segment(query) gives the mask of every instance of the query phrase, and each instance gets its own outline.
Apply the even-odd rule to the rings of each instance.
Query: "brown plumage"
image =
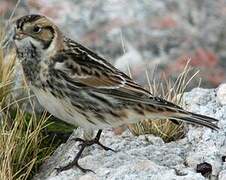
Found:
[[[28,83],[42,105],[51,113],[62,120],[74,125],[81,126],[87,132],[92,132],[93,129],[101,129],[109,127],[116,127],[125,124],[135,123],[145,118],[152,119],[169,119],[175,122],[181,121],[204,126],[213,129],[219,128],[214,124],[217,120],[213,118],[189,112],[176,105],[161,98],[154,96],[149,92],[136,83],[128,76],[114,67],[103,58],[80,44],[64,36],[55,24],[44,16],[38,15],[29,15],[17,19],[13,24],[12,35],[6,37],[9,41],[12,36],[16,46],[17,56],[22,65],[24,73]],[[86,170],[78,165],[78,160],[84,148],[95,143],[99,144],[106,150],[112,150],[99,143],[101,130],[99,131],[95,139],[85,141],[80,139],[76,139],[83,142],[82,147],[79,152],[74,161],[65,167],[60,168],[60,170],[65,170],[75,165],[85,172]]]

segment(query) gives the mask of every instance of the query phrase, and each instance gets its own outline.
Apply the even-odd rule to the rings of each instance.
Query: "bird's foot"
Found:
[[[56,168],[57,173],[59,173],[63,171],[71,169],[72,167],[76,167],[82,171],[84,173],[88,173],[89,172],[96,173],[90,169],[86,169],[80,166],[78,163],[79,158],[77,159],[75,159],[71,162],[65,166],[63,166]]]
[[[91,140],[86,140],[79,138],[72,139],[72,140],[82,142],[79,145],[80,149],[73,161],[71,162],[67,165],[62,167],[56,168],[56,169],[58,173],[72,168],[74,166],[81,170],[84,173],[91,172],[96,173],[90,169],[86,169],[81,167],[78,162],[79,158],[81,157],[82,153],[86,147],[90,146],[94,144],[97,144],[103,148],[104,150],[109,151],[109,150],[115,152],[116,152],[116,151],[106,146],[105,146],[99,142],[100,138],[100,137],[102,130],[99,130],[95,138]]]

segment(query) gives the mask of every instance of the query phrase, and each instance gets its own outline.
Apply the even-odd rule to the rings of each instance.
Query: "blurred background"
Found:
[[[21,16],[30,13],[37,13],[45,15],[54,20],[61,28],[66,35],[92,49],[99,53],[121,70],[127,73],[129,68],[131,74],[135,80],[144,84],[147,82],[146,73],[146,69],[151,78],[154,76],[161,78],[164,73],[166,78],[175,77],[181,72],[187,60],[190,60],[190,65],[200,70],[199,77],[196,81],[202,80],[201,86],[210,88],[215,87],[226,80],[226,0],[63,0],[0,0],[0,11],[1,19],[3,23],[9,18],[15,7],[17,7],[14,16]],[[197,86],[197,82],[194,82],[189,88]]]

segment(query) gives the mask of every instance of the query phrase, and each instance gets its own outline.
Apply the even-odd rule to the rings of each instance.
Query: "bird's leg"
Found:
[[[103,145],[104,144],[101,144],[99,140],[100,140],[100,135],[101,137],[102,130],[99,130],[95,138],[92,140],[90,141],[93,141],[93,144],[97,144],[103,148],[104,150],[108,151],[109,150],[115,152],[116,152],[116,151],[108,147]]]
[[[64,166],[57,168],[56,169],[58,173],[69,169],[73,167],[74,166],[75,166],[81,170],[81,171],[85,173],[88,172],[94,172],[90,169],[86,169],[81,167],[78,163],[78,161],[84,150],[86,146],[85,144],[80,146],[82,147],[81,148],[75,157],[72,162],[71,162],[65,166]]]
[[[78,163],[79,158],[81,157],[82,153],[86,147],[90,146],[94,144],[98,144],[100,146],[105,150],[107,151],[110,150],[114,152],[116,152],[116,151],[106,146],[105,146],[99,142],[102,131],[103,130],[99,130],[95,138],[91,140],[84,140],[80,138],[76,138],[71,140],[79,141],[82,143],[80,144],[79,145],[80,149],[73,161],[71,162],[67,165],[62,167],[56,168],[57,170],[57,172],[61,172],[65,170],[67,170],[73,167],[74,166],[75,166],[81,170],[81,171],[85,173],[88,172],[93,172],[93,173],[95,172],[89,169],[82,168]]]

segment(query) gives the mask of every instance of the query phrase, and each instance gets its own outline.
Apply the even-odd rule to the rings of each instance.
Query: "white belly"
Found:
[[[85,117],[76,111],[69,102],[69,101],[57,98],[50,93],[47,92],[33,87],[31,87],[31,88],[35,94],[40,104],[49,112],[56,117],[68,123],[76,126],[80,126],[84,127],[89,126],[86,122],[85,124],[86,120]]]

